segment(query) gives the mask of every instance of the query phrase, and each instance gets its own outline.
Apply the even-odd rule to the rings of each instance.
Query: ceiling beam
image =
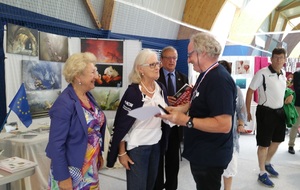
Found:
[[[288,21],[287,19],[284,19],[284,23],[282,29],[282,31],[285,31]]]
[[[104,3],[102,15],[101,22],[104,30],[111,30],[112,20],[112,16],[114,13],[114,9],[115,1],[113,0],[104,0]]]
[[[300,14],[296,14],[294,15],[286,18],[289,20],[300,17]]]
[[[287,54],[288,58],[289,56],[292,51],[296,46],[299,42],[300,41],[300,37],[299,33],[291,33],[285,37],[283,41],[287,44]]]
[[[225,0],[212,1],[210,0],[186,0],[182,21],[185,23],[192,25],[205,30],[211,30],[211,28],[225,1]],[[181,25],[178,34],[178,39],[189,39],[190,35],[194,33],[199,32],[195,30]]]
[[[270,24],[271,24],[269,30],[270,28],[270,32],[274,32],[277,24],[280,13],[280,11],[276,11],[278,10],[274,11],[274,15],[272,20]]]
[[[291,30],[300,30],[300,23],[296,26]]]
[[[300,2],[292,2],[284,6],[280,7],[277,8],[278,11],[282,11],[286,10],[300,6]]]
[[[99,18],[98,20],[98,16],[97,16],[93,7],[93,5],[92,5],[90,0],[83,0],[83,1],[87,8],[90,15],[91,16],[95,26],[97,27],[95,28],[101,29],[101,24]]]

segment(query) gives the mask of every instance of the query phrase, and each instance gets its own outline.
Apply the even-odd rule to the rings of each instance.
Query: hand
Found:
[[[100,162],[100,166],[99,169],[101,169],[102,168],[104,163],[104,160],[102,156],[103,155],[99,156],[99,158],[98,162]]]
[[[119,156],[119,161],[124,167],[125,168],[127,169],[125,170],[130,170],[130,165],[129,164],[133,165],[134,163],[128,155],[129,154],[126,154],[122,156]]]
[[[175,104],[176,100],[176,98],[172,96],[167,96],[167,97],[169,104],[170,106],[171,104],[171,106]]]
[[[291,95],[287,97],[284,102],[286,104],[290,104],[291,103],[293,99],[293,95]]]
[[[59,190],[73,190],[72,181],[71,177],[68,178],[68,179],[61,181],[58,182]]]
[[[248,112],[247,117],[248,122],[250,122],[252,120],[252,116],[250,112]]]
[[[172,123],[178,125],[185,126],[186,124],[187,119],[188,121],[188,116],[186,114],[176,110],[176,107],[166,107],[166,110],[170,112],[170,114],[158,115],[156,116],[161,118],[164,119],[168,120]]]
[[[243,125],[239,125],[237,128],[237,131],[240,133],[248,133],[246,129],[245,129]]]

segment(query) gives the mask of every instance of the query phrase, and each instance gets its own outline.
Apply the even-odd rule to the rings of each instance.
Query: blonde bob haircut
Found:
[[[221,45],[220,44],[215,38],[215,37],[208,33],[201,32],[203,33],[198,33],[191,36],[190,41],[193,43],[195,51],[199,53],[206,52],[209,57],[214,58],[218,58],[221,53],[222,49]]]
[[[157,59],[157,53],[155,51],[148,49],[144,49],[142,50],[141,50],[135,59],[134,64],[134,65],[130,74],[129,75],[129,81],[132,83],[140,83],[142,78],[141,73],[139,71],[139,67],[144,64],[147,64],[147,62],[151,57],[155,56]]]
[[[96,56],[93,54],[89,52],[84,52],[86,53],[76,53],[70,56],[65,63],[63,70],[63,74],[65,78],[65,80],[69,83],[73,83],[76,76],[83,73],[87,65],[91,63],[95,65],[97,60]]]

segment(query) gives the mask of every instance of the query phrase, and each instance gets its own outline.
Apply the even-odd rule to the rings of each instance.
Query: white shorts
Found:
[[[236,150],[234,149],[232,157],[232,159],[225,170],[224,169],[223,176],[227,178],[232,177],[234,177],[237,173],[237,164],[238,154]]]

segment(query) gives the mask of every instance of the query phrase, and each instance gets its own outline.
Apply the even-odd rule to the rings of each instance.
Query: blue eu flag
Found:
[[[12,111],[14,111],[19,118],[26,127],[28,127],[30,126],[32,122],[32,118],[26,94],[24,83],[23,82],[20,88],[10,104],[9,107]]]

